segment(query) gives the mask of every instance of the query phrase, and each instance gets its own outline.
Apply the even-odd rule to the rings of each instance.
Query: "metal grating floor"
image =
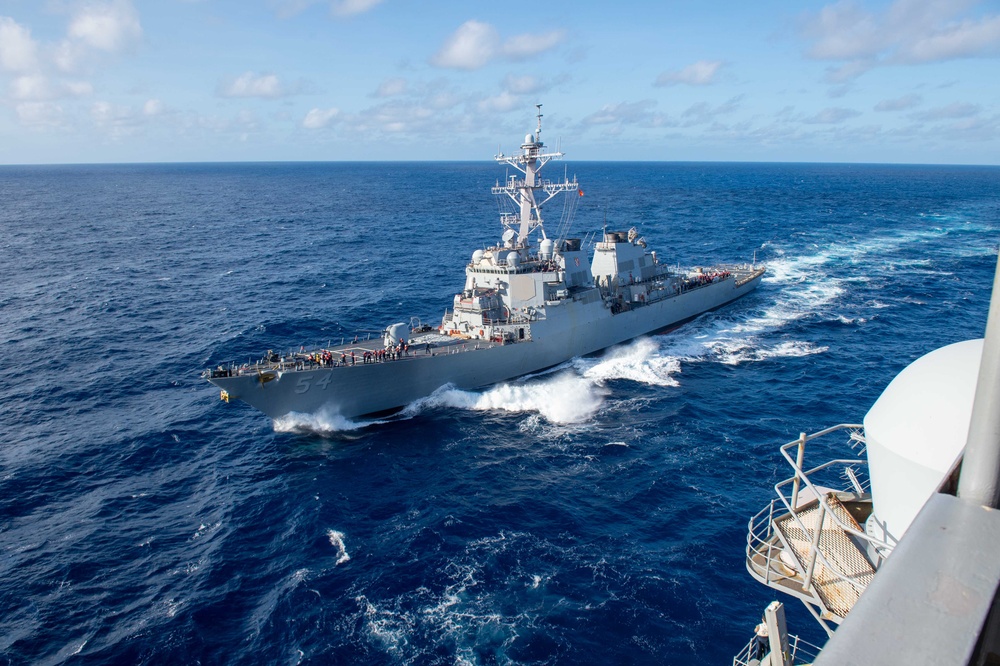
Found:
[[[873,578],[876,571],[852,539],[828,517],[824,522],[819,539],[818,550],[832,566],[826,566],[821,559],[817,558],[811,586],[828,611],[842,618],[846,616]],[[804,572],[808,566],[812,541],[819,523],[821,513],[820,506],[816,505],[797,514],[806,529],[802,529],[790,514],[775,520],[775,527],[781,534],[785,542],[791,546]],[[857,523],[844,506],[833,494],[826,497],[828,509],[845,524],[861,531]],[[860,589],[848,581],[853,581],[859,585]]]

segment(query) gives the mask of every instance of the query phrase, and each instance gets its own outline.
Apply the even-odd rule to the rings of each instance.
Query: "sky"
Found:
[[[543,104],[543,140],[575,160],[722,161],[1000,164],[1000,1],[961,0],[695,2],[675,0],[578,1],[573,3],[415,0],[0,0],[0,164],[159,162],[418,160],[490,160],[499,148],[510,153],[535,126],[535,104]]]

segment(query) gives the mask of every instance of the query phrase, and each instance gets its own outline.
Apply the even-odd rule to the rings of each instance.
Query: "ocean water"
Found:
[[[503,173],[489,162],[0,167],[0,336],[5,360],[0,407],[0,664],[726,664],[745,643],[773,593],[748,577],[743,564],[747,520],[770,500],[773,484],[786,476],[776,448],[803,432],[861,419],[884,387],[909,362],[938,346],[982,335],[1000,238],[1000,169],[974,167],[566,162],[584,188],[573,229],[638,228],[663,261],[685,265],[753,259],[767,263],[768,275],[756,293],[669,333],[641,339],[536,376],[478,391],[443,390],[391,417],[365,422],[314,416],[273,422],[241,403],[223,404],[199,371],[225,361],[257,358],[266,350],[319,345],[416,316],[435,324],[462,283],[467,257],[501,233],[490,188]],[[786,599],[791,631],[818,639],[814,623],[797,602]]]

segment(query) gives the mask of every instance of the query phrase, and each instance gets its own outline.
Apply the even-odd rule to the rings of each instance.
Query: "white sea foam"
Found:
[[[784,357],[788,358],[805,356],[827,352],[829,347],[814,345],[808,342],[794,341],[787,341],[769,347],[753,348],[746,348],[729,351],[719,355],[718,360],[724,364],[735,365],[746,362],[759,361]]]
[[[330,543],[337,550],[337,558],[334,565],[340,566],[339,565],[347,562],[351,559],[349,554],[347,553],[344,540],[345,536],[342,532],[332,529],[328,529],[326,533]]]
[[[361,605],[364,627],[369,636],[374,639],[387,651],[391,654],[399,653],[408,643],[408,635],[412,633],[411,618],[400,613],[389,610],[380,609],[363,595],[355,596],[355,602]]]
[[[326,435],[357,430],[381,421],[354,421],[343,417],[327,410],[321,410],[315,414],[308,414],[293,412],[272,422],[275,432],[294,433],[308,433]]]
[[[641,338],[632,343],[611,349],[600,357],[574,359],[573,364],[586,378],[602,384],[610,380],[623,379],[654,386],[674,387],[680,385],[673,375],[680,372],[680,362],[675,358],[661,356],[658,344],[650,338]]]
[[[406,412],[416,412],[426,408],[456,408],[474,411],[502,411],[514,413],[537,412],[553,423],[566,424],[580,423],[590,419],[603,405],[604,392],[595,387],[594,383],[571,372],[561,372],[551,376],[526,382],[503,383],[481,392],[461,390],[451,386],[443,387],[430,396],[417,401],[407,408]]]

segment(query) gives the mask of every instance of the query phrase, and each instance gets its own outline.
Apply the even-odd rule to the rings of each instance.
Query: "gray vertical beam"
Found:
[[[764,615],[765,622],[768,632],[770,666],[792,666],[792,662],[789,649],[785,616],[783,604],[777,601],[773,601],[766,607]]]
[[[1000,255],[994,279],[984,343],[969,432],[959,479],[958,496],[965,501],[994,508],[1000,508]]]

